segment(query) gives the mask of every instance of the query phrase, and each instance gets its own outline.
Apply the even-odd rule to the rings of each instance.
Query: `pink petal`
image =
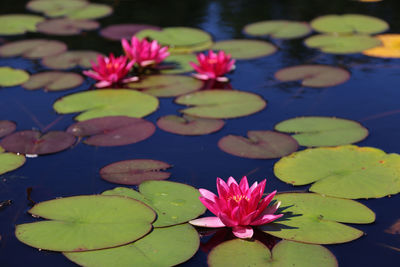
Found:
[[[133,77],[127,78],[121,81],[124,83],[135,82],[139,80],[139,77],[135,76]]]
[[[249,186],[248,181],[246,176],[244,176],[241,180],[239,185],[240,189],[243,192],[241,193],[245,193],[249,188]]]
[[[220,213],[216,216],[218,216],[224,224],[225,225],[229,227],[236,226],[238,225],[238,222],[233,220],[234,219],[229,218],[225,213]]]
[[[216,80],[220,82],[227,82],[230,80],[226,77],[217,77]]]
[[[108,81],[101,81],[97,83],[94,85],[98,88],[104,88],[112,85],[112,83]]]
[[[198,74],[194,73],[193,75],[192,73],[192,76],[198,79],[203,80],[209,80],[209,77],[207,75],[203,74]]]
[[[214,214],[218,216],[218,215],[221,211],[218,205],[214,202],[210,200],[203,197],[199,197],[199,199],[208,210]]]
[[[217,196],[213,193],[210,191],[206,189],[199,189],[200,194],[205,198],[210,200],[214,202],[215,202],[215,199],[217,199]]]
[[[267,215],[263,215],[260,219],[260,217],[249,224],[252,225],[261,225],[269,223],[276,220],[277,219],[283,216],[285,214],[276,214],[278,215],[270,214],[265,214]]]
[[[204,217],[202,218],[201,218],[189,221],[189,223],[196,226],[205,227],[216,228],[221,227],[225,227],[225,224],[217,217]]]
[[[253,231],[252,227],[246,226],[234,226],[232,230],[234,235],[239,238],[250,238],[252,237],[254,232]]]
[[[229,188],[227,184],[222,179],[218,177],[217,180],[216,184],[217,184],[218,195],[222,198],[227,198],[229,190]]]
[[[227,184],[230,188],[231,184],[235,184],[238,185],[235,179],[231,176],[231,177],[228,178]]]

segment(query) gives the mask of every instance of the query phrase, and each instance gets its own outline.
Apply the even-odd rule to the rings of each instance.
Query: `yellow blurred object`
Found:
[[[373,36],[378,39],[382,42],[382,45],[374,48],[363,51],[363,54],[369,56],[373,57],[392,58],[400,58],[400,34],[381,34],[383,35],[379,35]]]

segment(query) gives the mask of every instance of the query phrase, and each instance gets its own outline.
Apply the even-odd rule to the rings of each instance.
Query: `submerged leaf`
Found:
[[[12,42],[5,44],[0,47],[0,56],[5,57],[11,57],[20,56],[31,59],[36,59],[59,54],[67,50],[67,45],[64,43],[59,41],[42,39],[30,39],[28,40],[24,40]]]
[[[98,28],[100,25],[98,22],[90,20],[74,20],[66,18],[57,19],[47,20],[38,24],[37,26],[37,30],[42,33],[46,34],[59,35],[75,35],[79,34],[83,31],[93,30]]]
[[[51,71],[46,72],[42,72],[31,75],[29,80],[22,85],[25,89],[30,90],[36,90],[42,88],[46,91],[59,91],[74,88],[80,86],[84,82],[84,78],[80,75],[76,73],[69,72]]]
[[[57,55],[45,57],[42,61],[42,64],[50,68],[55,69],[67,69],[76,67],[89,68],[91,67],[91,63],[92,61],[96,62],[98,55],[102,55],[100,53],[93,51],[88,51],[83,50],[81,51],[69,51]]]
[[[102,36],[105,38],[112,40],[118,41],[122,39],[126,39],[130,40],[130,38],[138,32],[145,29],[149,29],[158,31],[162,29],[158,27],[150,25],[142,24],[113,24],[101,29],[100,34]]]
[[[16,127],[16,124],[14,122],[6,120],[0,120],[0,138],[4,138],[2,137],[6,136],[15,131]]]

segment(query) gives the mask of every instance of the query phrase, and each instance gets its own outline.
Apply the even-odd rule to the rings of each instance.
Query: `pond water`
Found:
[[[0,266],[75,266],[59,253],[37,250],[23,244],[16,239],[14,233],[15,225],[35,221],[26,211],[31,207],[27,197],[27,189],[31,199],[38,202],[56,198],[76,195],[97,194],[117,186],[100,179],[99,170],[110,163],[130,159],[154,159],[164,161],[172,165],[170,180],[188,184],[198,188],[206,188],[215,192],[215,177],[226,179],[230,176],[238,178],[247,175],[250,183],[267,178],[267,193],[275,189],[279,191],[307,190],[308,186],[294,187],[275,178],[272,167],[279,159],[265,160],[235,157],[220,150],[217,146],[218,139],[229,134],[246,136],[247,130],[272,130],[275,124],[287,119],[299,116],[333,116],[358,121],[368,128],[370,135],[356,145],[376,147],[388,153],[400,153],[400,143],[398,139],[400,132],[400,61],[396,59],[379,59],[356,54],[338,56],[320,52],[303,46],[303,38],[285,41],[264,38],[279,47],[279,51],[272,55],[251,60],[237,61],[235,71],[229,75],[233,88],[258,94],[268,101],[267,108],[250,116],[227,120],[223,129],[215,133],[196,137],[175,135],[158,129],[151,138],[135,144],[116,147],[95,147],[81,143],[62,152],[28,159],[24,166],[1,176],[0,187],[0,201],[12,200],[12,204],[0,210]],[[246,24],[264,20],[283,19],[309,21],[316,17],[327,14],[353,13],[371,15],[387,21],[390,25],[389,32],[400,33],[400,2],[387,0],[375,3],[364,3],[346,0],[326,1],[306,0],[254,1],[224,0],[206,1],[167,1],[91,0],[113,6],[115,14],[99,20],[102,26],[118,23],[141,23],[162,26],[183,26],[200,28],[210,33],[216,41],[237,38],[252,38],[241,33]],[[376,221],[369,225],[353,225],[367,234],[349,243],[325,246],[336,256],[340,266],[398,266],[400,262],[400,252],[388,247],[400,247],[400,236],[384,232],[399,219],[400,195],[360,201],[376,213]],[[17,122],[17,130],[39,129],[64,130],[74,122],[73,117],[77,114],[59,115],[53,110],[52,104],[62,96],[91,88],[93,81],[87,79],[84,84],[75,89],[61,92],[28,91],[19,86],[2,88],[0,92],[0,119]],[[305,64],[327,64],[346,68],[351,74],[350,80],[340,85],[321,89],[302,87],[297,83],[279,83],[274,78],[274,73],[283,67]],[[105,53],[121,53],[120,43],[106,40],[98,35],[98,31],[91,31],[81,35],[68,37],[48,36],[36,33],[3,38],[7,40],[16,40],[39,37],[60,40],[68,44],[69,49],[89,49]],[[35,73],[46,69],[38,63],[20,58],[0,58],[0,66],[10,66]],[[176,114],[183,107],[174,103],[172,98],[161,98],[159,110],[145,118],[154,123],[161,115]],[[24,7],[26,0],[2,0],[0,4],[0,14],[27,13]],[[207,254],[199,250],[195,256],[181,266],[205,266]]]

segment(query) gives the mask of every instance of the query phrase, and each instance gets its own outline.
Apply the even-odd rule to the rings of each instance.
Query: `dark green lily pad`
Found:
[[[139,192],[128,188],[119,187],[102,193],[106,195],[118,195],[133,198],[143,202],[155,210],[157,214],[157,219],[153,224],[154,227],[162,227],[174,225],[186,222],[199,216],[204,213],[206,209],[199,199],[200,194],[194,187],[184,184],[167,181],[145,181],[139,185]]]
[[[100,90],[95,90],[78,93],[66,96],[58,100],[54,103],[53,108],[59,113],[64,114],[81,112],[83,113],[74,118],[79,121],[109,116],[125,116],[138,118],[146,116],[153,112],[158,108],[159,102],[157,98],[153,96],[132,90],[118,89],[102,89]]]
[[[42,88],[46,91],[58,91],[70,89],[80,86],[84,82],[84,78],[80,75],[76,73],[69,72],[51,71],[43,72],[31,75],[29,80],[22,85],[25,89],[30,90],[36,90]]]
[[[182,135],[204,135],[212,133],[218,131],[223,127],[225,123],[223,120],[215,119],[210,119],[198,118],[186,115],[184,115],[181,117],[174,115],[169,115],[161,117],[157,120],[157,126],[161,129],[168,132],[177,134]]]
[[[0,175],[14,170],[20,167],[24,164],[26,160],[24,156],[19,154],[9,153],[3,153],[5,152],[3,148],[1,146],[0,149]],[[0,127],[0,133],[2,129]]]
[[[258,227],[267,233],[280,238],[307,243],[324,244],[332,244],[348,242],[361,237],[364,233],[357,229],[341,223],[362,224],[367,224],[375,221],[375,213],[362,204],[352,200],[336,198],[310,193],[286,193],[276,195],[275,199],[281,202],[282,209],[280,213],[286,214],[278,221]]]
[[[283,158],[274,165],[274,174],[282,181],[295,185],[302,185],[314,183],[308,190],[330,196],[355,199],[362,198],[378,198],[399,193],[400,189],[400,155],[396,154],[387,154],[383,151],[372,147],[359,147],[351,145],[346,146],[315,148],[296,152],[289,156]]]
[[[31,39],[27,40],[17,41],[5,44],[0,47],[0,56],[5,57],[11,57],[20,56],[31,59],[36,59],[59,54],[67,50],[67,45],[64,43],[59,41],[42,39]]]
[[[273,45],[265,41],[255,40],[237,39],[239,40],[228,40],[216,42],[212,47],[213,50],[222,50],[226,53],[231,55],[235,59],[252,59],[267,56],[272,54],[276,52],[277,48]]]
[[[90,4],[78,9],[66,14],[66,18],[67,17],[71,19],[87,19],[91,20],[94,19],[98,19],[106,17],[112,14],[114,12],[113,11],[112,7],[108,6],[109,5],[94,3],[90,3]]]
[[[87,68],[91,68],[91,62],[97,62],[97,56],[102,54],[94,51],[87,51],[81,50],[83,51],[69,51],[56,55],[47,57],[42,60],[42,64],[50,68],[55,69],[67,69],[77,67]]]
[[[201,89],[204,84],[200,81],[192,77],[180,75],[153,75],[142,78],[137,82],[127,83],[128,88],[136,89],[148,94],[158,97],[173,97],[189,93]]]
[[[231,90],[222,90],[215,89],[211,90],[202,91],[189,94],[178,97],[175,101],[177,104],[193,106],[180,111],[187,115],[204,118],[213,118],[215,119],[232,118],[240,117],[250,115],[259,111],[265,108],[267,104],[261,97],[255,94],[241,91]]]
[[[337,267],[338,265],[336,258],[329,250],[319,245],[307,244],[284,240],[275,245],[271,252],[264,244],[257,240],[253,241],[239,239],[235,239],[223,243],[214,248],[210,253],[208,257],[208,265],[212,267],[239,266],[287,267],[291,266],[302,267],[309,267],[313,266],[326,267]]]
[[[247,34],[253,36],[270,36],[277,39],[291,39],[303,37],[309,34],[312,30],[308,23],[304,22],[291,21],[285,20],[271,20],[269,21],[263,21],[249,24],[244,27],[243,31]]]
[[[0,67],[0,86],[5,87],[9,87],[16,86],[22,84],[28,80],[29,80],[30,75],[25,71],[24,70],[16,69],[8,67]]]
[[[155,127],[154,124],[143,119],[120,116],[111,116],[109,117],[96,118],[79,122],[72,125],[67,129],[67,132],[78,137],[83,137],[90,136],[83,142],[89,145],[100,146],[118,146],[136,143],[144,140],[152,136],[155,131]]]
[[[317,117],[312,116],[308,117],[300,117],[287,120],[279,123],[275,126],[275,130],[287,133],[295,133],[291,136],[296,139],[299,144],[303,146],[315,147],[322,146],[333,146],[344,145],[358,142],[364,139],[368,136],[368,130],[359,123],[354,121],[332,117]]]
[[[128,160],[116,162],[108,165],[104,167],[100,170],[100,174],[101,178],[109,182],[113,183],[129,185],[138,185],[143,182],[147,180],[162,180],[170,178],[170,173],[162,171],[164,170],[173,167],[167,163],[161,161],[148,159],[135,159],[133,160]]]
[[[68,259],[82,266],[92,267],[97,266],[112,266],[125,267],[138,266],[143,267],[166,266],[174,266],[184,262],[192,257],[198,249],[200,243],[198,233],[193,227],[188,224],[185,224],[162,228],[156,228],[149,234],[139,240],[127,245],[114,248],[84,252],[75,252],[63,253]]]
[[[156,26],[144,24],[114,24],[108,26],[104,28],[100,31],[100,35],[108,39],[118,41],[122,39],[126,39],[130,40],[131,37],[137,33],[142,30],[149,29],[159,31],[162,29]]]
[[[16,130],[16,124],[14,122],[6,120],[0,120],[0,138],[4,137],[4,136],[8,135]]]
[[[279,158],[290,154],[298,149],[298,142],[289,135],[279,133],[272,131],[247,131],[248,138],[242,137],[243,136],[229,135],[221,138],[218,143],[218,147],[223,151],[229,154],[240,157],[259,159],[266,159]]]
[[[300,65],[282,69],[275,73],[275,78],[282,82],[293,81],[297,81],[301,80],[302,86],[320,88],[335,86],[343,83],[350,79],[350,74],[346,69],[325,65]]]
[[[163,61],[163,65],[160,65],[169,67],[165,69],[161,69],[161,73],[166,74],[178,74],[183,73],[190,72],[194,70],[192,66],[188,63],[191,62],[196,62],[197,60],[196,56],[193,54],[174,54],[176,55],[171,55],[169,56]]]
[[[47,20],[38,24],[37,27],[37,31],[45,34],[58,35],[78,35],[83,31],[87,31],[96,29],[101,25],[97,21],[87,20],[75,20],[66,18],[57,19]]]
[[[27,3],[26,8],[32,11],[44,13],[47,17],[57,17],[64,16],[71,12],[81,9],[89,4],[87,1],[77,0],[32,0]]]
[[[36,25],[44,20],[44,18],[40,16],[24,14],[9,14],[5,15],[0,15],[0,35],[16,35],[23,34],[27,32],[36,32]]]
[[[155,215],[154,211],[142,203],[133,199],[114,196],[110,196],[92,195],[93,196],[79,196],[62,198],[39,203],[29,210],[31,214],[45,218],[49,220],[32,223],[17,225],[15,233],[18,240],[28,245],[36,248],[57,251],[85,251],[113,247],[126,244],[136,240],[147,234],[151,229],[151,223],[155,220]]]

